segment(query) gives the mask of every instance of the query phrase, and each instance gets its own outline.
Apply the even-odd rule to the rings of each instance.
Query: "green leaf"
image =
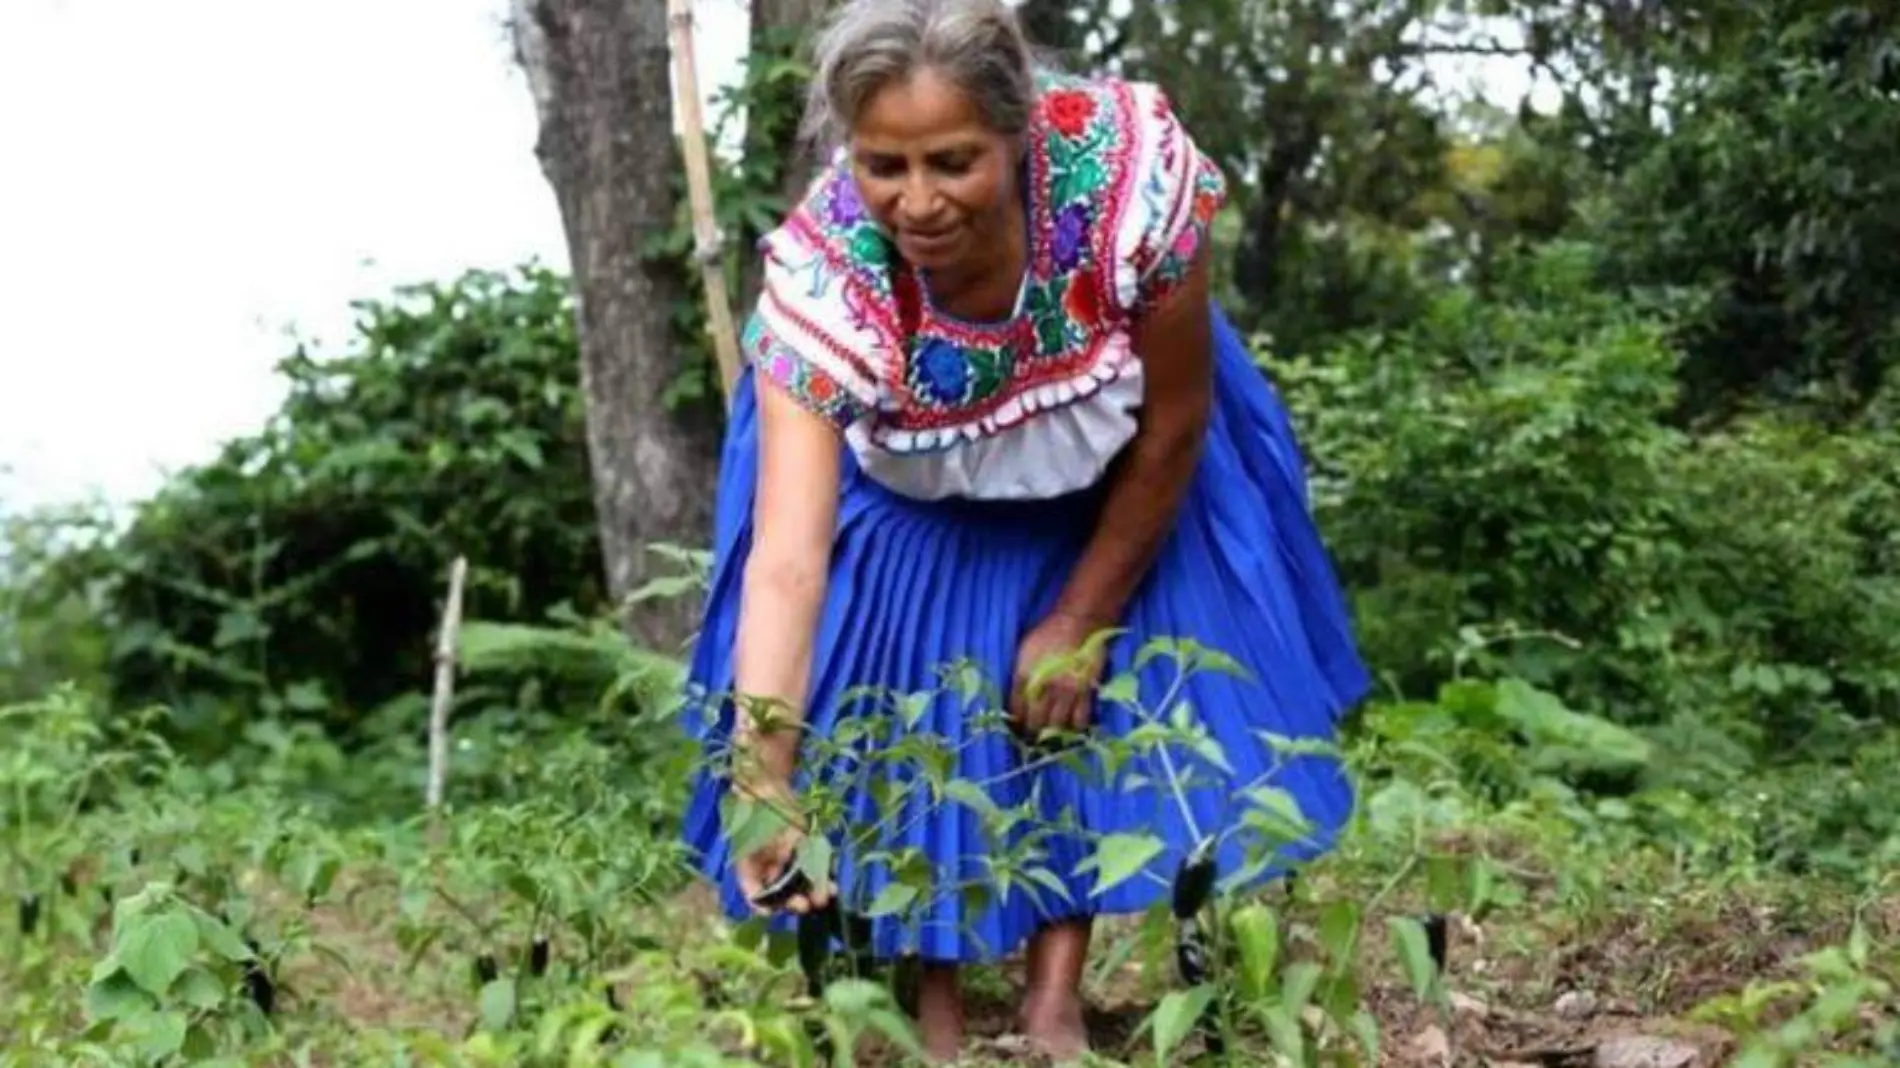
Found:
[[[1282,986],[1283,992],[1282,1002],[1296,1012],[1303,1010],[1310,1001],[1323,974],[1323,968],[1317,962],[1301,961],[1288,967],[1284,973]]]
[[[217,631],[213,639],[214,646],[219,649],[227,649],[233,646],[261,639],[268,634],[268,629],[253,611],[247,608],[238,608],[223,614],[220,618]]]
[[[1214,986],[1202,984],[1188,990],[1170,992],[1153,1012],[1154,1042],[1157,1065],[1165,1067],[1170,1056],[1193,1030],[1201,1017],[1211,1003],[1215,992]]]
[[[197,1009],[212,1009],[222,1004],[228,992],[215,975],[201,968],[194,968],[187,971],[179,982],[174,996],[178,1001]]]
[[[825,1003],[831,1010],[849,1017],[861,1019],[875,1008],[886,1007],[890,1001],[889,991],[882,985],[863,979],[844,979],[827,985],[824,994]]]
[[[1433,912],[1449,912],[1459,908],[1466,895],[1469,882],[1465,858],[1457,855],[1440,853],[1427,857],[1425,862],[1426,868],[1427,899]]]
[[[1156,836],[1119,833],[1109,835],[1100,840],[1093,855],[1078,866],[1078,873],[1094,870],[1098,877],[1091,895],[1100,896],[1143,871],[1165,848],[1164,842]]]
[[[1104,703],[1120,704],[1132,707],[1139,705],[1139,681],[1133,672],[1124,672],[1114,676],[1102,685],[1099,692],[1100,700]]]
[[[1277,756],[1288,759],[1302,757],[1340,758],[1343,754],[1339,744],[1324,738],[1294,738],[1267,731],[1256,731],[1255,733]]]
[[[1343,967],[1351,964],[1359,934],[1360,922],[1360,911],[1357,903],[1349,899],[1342,898],[1335,900],[1326,906],[1321,915],[1319,926],[1319,938],[1335,965]]]
[[[1000,811],[987,791],[975,783],[960,778],[944,783],[942,790],[944,798],[973,809],[986,820],[991,820],[1000,816]]]
[[[218,1047],[217,1038],[201,1023],[191,1026],[181,1051],[186,1062],[194,1068],[249,1068],[243,1060],[238,1058],[214,1056]]]
[[[124,971],[115,966],[106,976],[91,983],[87,990],[85,1007],[87,1019],[94,1022],[117,1020],[152,1008],[152,1001]]]
[[[479,996],[480,1012],[484,1027],[491,1032],[500,1032],[506,1029],[512,1021],[517,1007],[517,992],[513,978],[504,976],[484,985]]]
[[[229,927],[212,917],[201,913],[194,917],[202,945],[231,963],[240,963],[250,960],[254,955],[248,946]]]
[[[1249,903],[1234,911],[1229,920],[1233,940],[1239,956],[1239,984],[1241,997],[1249,1001],[1264,1000],[1274,985],[1280,947],[1278,922],[1271,910],[1258,903]]]
[[[122,966],[139,986],[154,996],[162,998],[172,983],[189,965],[198,948],[199,938],[197,927],[187,915],[174,911],[144,918],[125,933],[115,951]]]
[[[929,1057],[908,1017],[892,1008],[877,1008],[867,1013],[866,1020],[872,1028],[903,1049],[919,1062],[929,1061]]]
[[[328,709],[331,703],[321,680],[309,679],[292,685],[286,689],[283,696],[286,706],[295,712],[310,714],[319,713]]]
[[[499,440],[499,444],[519,460],[530,470],[539,471],[545,464],[545,458],[539,443],[520,431],[503,435]]]
[[[1437,978],[1436,964],[1431,955],[1428,934],[1420,922],[1410,916],[1395,916],[1386,918],[1393,937],[1395,951],[1415,994],[1423,1000],[1432,1000]]]
[[[790,825],[786,815],[780,813],[776,806],[738,795],[729,795],[724,811],[730,848],[734,856],[747,856],[771,842]]]
[[[1359,1041],[1366,1052],[1366,1063],[1373,1064],[1383,1063],[1380,1057],[1380,1031],[1377,1018],[1369,1010],[1361,1009],[1352,1015],[1350,1030]]]
[[[1066,883],[1057,875],[1045,867],[1035,866],[1026,870],[1023,874],[1030,881],[1054,894],[1066,904],[1073,905],[1074,901]]]
[[[537,904],[543,900],[543,892],[540,884],[529,871],[517,865],[508,872],[503,881],[510,891],[523,902],[530,905]]]
[[[1318,1003],[1325,1014],[1341,1025],[1349,1024],[1353,1015],[1363,1003],[1363,993],[1361,989],[1357,970],[1349,965],[1333,970],[1323,977],[1318,993]]]
[[[886,884],[878,893],[866,914],[868,918],[876,918],[903,913],[913,905],[918,896],[918,891],[913,887],[896,882]]]
[[[1296,1008],[1283,1001],[1269,1005],[1262,1010],[1261,1014],[1266,1024],[1269,1037],[1275,1052],[1287,1059],[1285,1063],[1300,1065],[1308,1063],[1305,1053],[1306,1049],[1306,1037]]]
[[[1626,773],[1648,766],[1652,753],[1651,745],[1643,736],[1610,721],[1571,710],[1556,696],[1517,679],[1504,679],[1496,686],[1496,711],[1529,741],[1533,766],[1547,772],[1579,774],[1589,772]]]
[[[1276,845],[1299,842],[1311,832],[1312,824],[1305,816],[1297,800],[1287,791],[1278,787],[1264,786],[1249,791],[1244,795],[1247,805],[1242,818],[1245,824],[1259,829]]]
[[[808,835],[799,844],[795,862],[815,887],[829,886],[831,881],[835,848],[829,838],[822,835]]]
[[[1207,647],[1196,647],[1192,665],[1193,670],[1222,675],[1245,681],[1253,678],[1251,671],[1234,658],[1223,652]]]
[[[1469,882],[1465,911],[1475,921],[1482,921],[1497,902],[1496,880],[1493,865],[1486,857],[1474,858],[1468,870]]]
[[[933,705],[935,697],[933,693],[927,691],[905,695],[900,702],[900,716],[907,729],[915,731]]]
[[[148,1014],[126,1021],[126,1028],[147,1060],[151,1062],[160,1062],[180,1051],[190,1025],[184,1013],[174,1012]]]

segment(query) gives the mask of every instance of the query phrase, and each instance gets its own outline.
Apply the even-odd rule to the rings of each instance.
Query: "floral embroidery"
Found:
[[[1129,357],[1124,333],[1145,305],[1177,284],[1197,252],[1220,196],[1219,173],[1194,150],[1159,92],[1115,79],[1093,80],[1046,72],[1028,135],[1032,150],[1025,169],[1032,244],[1019,313],[1004,322],[969,323],[931,307],[922,274],[903,260],[864,202],[846,160],[840,154],[784,227],[798,254],[786,253],[789,267],[770,326],[784,326],[794,345],[822,345],[822,367],[808,368],[768,329],[748,331],[748,347],[770,377],[795,389],[806,403],[844,422],[871,413],[870,443],[902,451],[944,446],[1014,424],[1030,414],[1069,403],[1117,377]],[[814,303],[822,307],[794,327],[784,323]]]
[[[755,315],[748,320],[743,339],[743,346],[749,360],[763,375],[783,388],[801,405],[837,425],[848,425],[865,414],[866,408],[832,376],[779,340],[764,324],[759,316]]]
[[[887,267],[890,261],[890,247],[888,241],[881,235],[870,229],[859,229],[852,239],[850,250],[852,255],[859,263],[869,267],[880,268]]]
[[[1044,75],[1044,92],[1032,121],[1031,141],[1044,149],[1030,155],[1028,174],[1033,246],[1021,314],[1011,321],[981,325],[936,314],[923,296],[923,285],[898,262],[893,262],[895,319],[904,342],[891,404],[881,406],[880,430],[914,432],[975,424],[993,430],[1005,403],[1023,394],[1090,374],[1113,319],[1105,275],[1096,266],[1112,256],[1111,216],[1103,207],[1115,199],[1114,186],[1130,172],[1131,124],[1140,118],[1128,88],[1119,82],[1088,82],[1060,75]],[[955,376],[946,369],[947,351],[958,352],[969,366]],[[1010,409],[1012,420],[1022,418],[1021,406]]]
[[[968,357],[959,346],[940,338],[928,338],[916,347],[910,362],[913,372],[913,390],[928,396],[940,406],[964,403],[973,377]]]
[[[1047,93],[1044,99],[1044,108],[1054,129],[1065,137],[1080,138],[1087,130],[1097,111],[1095,99],[1086,92],[1075,89],[1063,89]]]
[[[839,228],[850,227],[864,220],[867,213],[855,182],[851,180],[841,180],[831,183],[831,194],[827,210],[827,215],[832,225]]]
[[[1082,202],[1064,206],[1057,215],[1051,239],[1051,252],[1055,269],[1064,272],[1072,271],[1079,265],[1084,251],[1090,214],[1088,206]]]
[[[1044,353],[1064,351],[1072,344],[1074,324],[1065,309],[1071,278],[1057,277],[1047,283],[1031,286],[1025,312],[1033,323],[1037,350]]]
[[[1092,332],[1102,320],[1100,283],[1093,268],[1088,268],[1076,274],[1064,297],[1062,307],[1069,317],[1083,332]]]
[[[1082,140],[1066,138],[1051,134],[1047,144],[1051,171],[1054,177],[1053,200],[1062,205],[1080,205],[1092,208],[1094,198],[1107,183],[1108,173],[1097,153],[1101,147],[1099,139]]]
[[[1142,298],[1144,306],[1151,306],[1165,299],[1174,292],[1185,279],[1205,243],[1214,217],[1220,206],[1224,192],[1224,182],[1219,172],[1209,163],[1204,163],[1196,171],[1190,221],[1162,256],[1153,271],[1143,283]]]
[[[1153,272],[1143,284],[1143,304],[1152,307],[1169,297],[1186,278],[1201,246],[1200,235],[1191,227],[1184,231],[1159,262]]]

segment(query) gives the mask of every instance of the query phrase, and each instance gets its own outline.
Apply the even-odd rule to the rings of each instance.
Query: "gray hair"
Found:
[[[815,71],[803,131],[806,142],[822,151],[839,144],[871,99],[881,88],[901,83],[923,69],[933,69],[972,99],[987,127],[1011,136],[1026,131],[1036,96],[1036,58],[1012,7],[1003,0],[844,0],[814,44]]]

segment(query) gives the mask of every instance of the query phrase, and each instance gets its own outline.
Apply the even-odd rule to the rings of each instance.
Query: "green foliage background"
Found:
[[[1895,320],[1898,130],[1900,47],[1890,15],[1787,2],[1662,10],[1639,54],[1612,27],[1559,3],[1356,6],[1226,0],[1167,22],[1140,5],[1114,38],[1076,34],[1064,59],[1163,78],[1200,137],[1228,165],[1238,195],[1222,224],[1224,301],[1257,335],[1262,364],[1294,407],[1314,474],[1315,507],[1351,592],[1365,647],[1391,699],[1429,694],[1461,671],[1525,679],[1586,710],[1704,756],[1669,768],[1712,791],[1766,763],[1843,760],[1900,716],[1900,402],[1885,384]],[[429,642],[451,558],[471,559],[470,616],[500,624],[572,625],[604,614],[566,279],[539,267],[471,272],[359,304],[356,340],[340,355],[294,351],[279,364],[289,396],[268,423],[172,481],[117,526],[82,510],[8,518],[0,692],[22,699],[70,678],[118,707],[164,706],[173,740],[210,759],[259,719],[312,727],[350,748],[411,717],[429,674]],[[780,212],[803,68],[792,41],[771,40],[726,103],[714,141],[750,106],[754,118],[735,166],[719,169],[721,221],[735,236],[757,236]],[[1459,48],[1501,48],[1498,26],[1518,29],[1525,58],[1557,79],[1555,113],[1450,106],[1418,78],[1417,30],[1438,26]],[[527,707],[558,709],[563,668],[525,669]],[[684,210],[649,253],[685,269],[690,231]],[[676,389],[683,402],[710,387],[705,353]],[[698,344],[704,317],[692,303],[678,309],[683,343]],[[1032,12],[1087,27],[1089,4]],[[726,265],[735,288],[747,280],[743,241]],[[1672,89],[1644,102],[1645,85],[1666,73]],[[1224,86],[1259,88],[1228,108]]]
[[[1110,14],[1098,0],[1032,1],[1033,23],[1061,30],[1064,61],[1159,78],[1236,183],[1217,236],[1222,301],[1253,336],[1262,368],[1288,399],[1309,457],[1314,508],[1345,580],[1380,691],[1345,737],[1368,798],[1365,831],[1345,852],[1346,883],[1424,864],[1427,829],[1468,842],[1502,834],[1549,866],[1556,896],[1538,905],[1571,916],[1672,882],[1826,878],[1866,890],[1900,860],[1900,433],[1900,19],[1885,7],[1779,0],[1589,4],[1566,0],[1219,0]],[[677,662],[629,647],[605,617],[570,298],[564,277],[530,266],[468,273],[364,302],[347,352],[286,356],[287,401],[271,419],[118,518],[84,507],[0,516],[0,706],[16,758],[0,781],[18,787],[10,841],[17,870],[43,881],[69,859],[120,847],[116,831],[54,818],[111,800],[178,840],[249,841],[280,878],[313,891],[331,856],[402,871],[427,852],[405,831],[340,841],[420,799],[431,644],[450,560],[472,561],[453,796],[476,814],[456,842],[459,888],[508,886],[515,934],[550,915],[606,959],[649,943],[599,918],[628,899],[587,893],[598,878],[648,904],[675,889],[668,842],[690,761],[668,719]],[[771,41],[729,104],[753,109],[741,153],[716,171],[734,292],[748,283],[747,249],[784,207],[788,139],[804,68],[787,41]],[[1555,107],[1468,106],[1442,96],[1424,62],[1454,52],[1512,54],[1544,76]],[[1863,944],[1805,990],[1833,990],[1759,1051],[1804,1048],[1878,988]],[[202,900],[147,885],[123,930],[216,931]],[[681,343],[702,350],[674,394],[684,404],[713,388],[698,306],[675,308]],[[684,206],[649,254],[684,272],[691,241]],[[132,1004],[139,976],[102,967],[94,992]],[[582,783],[590,816],[572,825],[546,799]],[[694,1009],[657,1023],[655,1043],[689,1043]],[[93,763],[121,772],[160,795],[90,785]],[[448,935],[404,913],[406,951]],[[186,965],[233,983],[236,952]],[[1740,994],[1720,1012],[1759,1025],[1763,1004]],[[124,756],[139,723],[166,759]],[[857,1028],[883,1010],[868,1002],[839,1011]],[[708,949],[703,971],[740,966],[732,954]],[[678,546],[687,597],[700,559]],[[136,862],[109,862],[129,890]]]

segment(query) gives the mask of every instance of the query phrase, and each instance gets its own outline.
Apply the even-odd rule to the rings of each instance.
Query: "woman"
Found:
[[[920,957],[919,1028],[933,1056],[954,1057],[963,1026],[955,966],[1029,946],[1021,1027],[1041,1049],[1062,1058],[1086,1048],[1079,987],[1094,915],[1138,911],[1164,898],[1182,854],[1219,832],[1221,871],[1251,885],[1327,848],[1352,807],[1351,790],[1331,757],[1277,753],[1265,735],[1322,740],[1368,686],[1330,565],[1307,512],[1300,454],[1279,403],[1208,294],[1208,227],[1226,189],[1155,86],[1039,71],[1011,10],[1000,0],[854,0],[820,36],[813,111],[839,148],[802,202],[764,242],[765,288],[745,336],[749,365],[735,394],[719,489],[712,587],[690,677],[705,706],[697,727],[709,753],[737,752],[744,770],[707,769],[696,781],[684,836],[735,918],[792,862],[802,833],[795,829],[742,856],[721,809],[735,795],[792,809],[819,784],[840,782],[832,808],[876,833],[841,836],[825,856],[833,873],[776,913],[807,911],[838,895],[856,913],[908,902],[871,925],[875,953]],[[1175,678],[1166,662],[1139,658],[1154,639],[1189,639],[1229,655],[1247,674],[1197,673],[1179,687],[1163,716],[1185,707],[1215,741],[1224,761],[1184,747],[1106,763],[1088,748],[1053,757],[1036,743],[1057,731],[1099,746],[1125,737],[1155,712],[1100,698],[1098,683],[1127,673],[1152,706]],[[900,788],[897,773],[838,776],[922,733],[943,740],[949,774],[987,793],[954,801]],[[1271,849],[1240,825],[1237,797],[1263,782],[1299,803],[1308,833]],[[1111,886],[1090,857],[1106,838],[1162,843],[1162,852]],[[923,858],[939,894],[884,894],[904,849]],[[961,663],[996,684],[1000,709],[943,687],[941,668]],[[1017,848],[1039,856],[1043,875],[1002,880],[996,857]],[[851,698],[864,687],[925,696],[897,711]],[[1025,807],[1045,824],[1039,835],[988,816]],[[848,735],[851,755],[812,758],[818,744]],[[983,730],[1006,713],[1012,731]]]

